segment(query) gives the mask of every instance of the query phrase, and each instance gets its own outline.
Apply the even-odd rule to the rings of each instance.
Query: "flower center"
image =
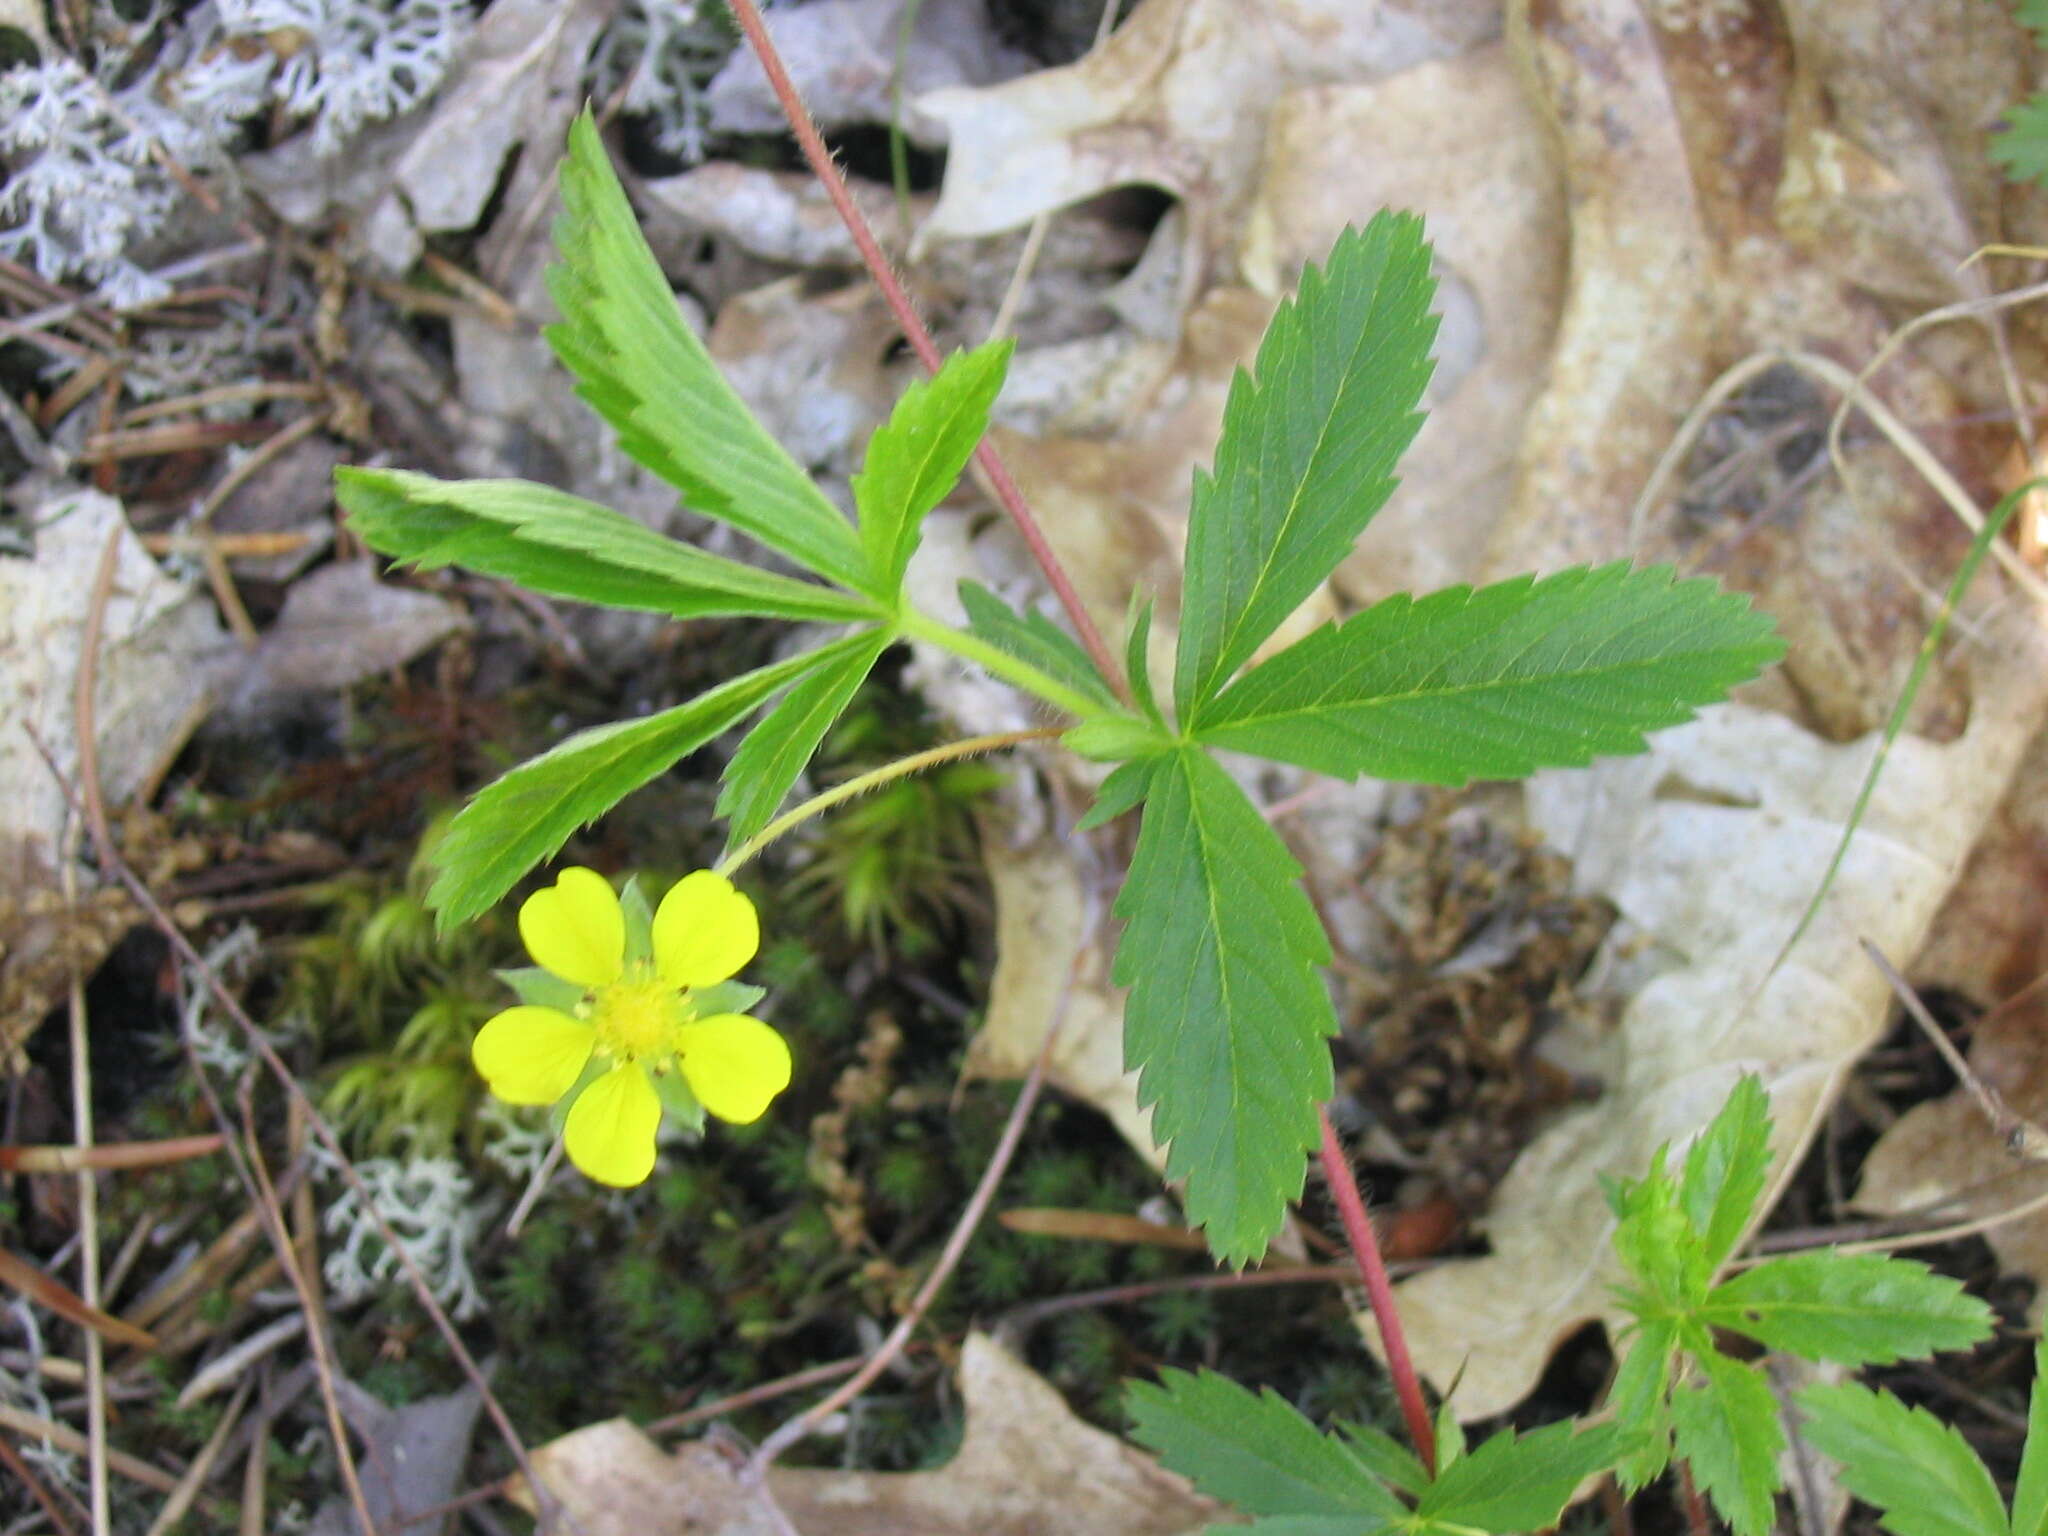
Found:
[[[619,1060],[653,1063],[653,1058],[666,1057],[675,1051],[675,1029],[689,1019],[681,993],[657,980],[629,977],[597,991],[590,1018],[596,1032],[598,1049]]]

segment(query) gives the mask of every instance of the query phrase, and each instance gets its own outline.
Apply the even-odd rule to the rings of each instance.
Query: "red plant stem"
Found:
[[[1325,1108],[1318,1109],[1321,1132],[1320,1159],[1368,1293],[1400,1404],[1419,1459],[1432,1479],[1436,1472],[1436,1446],[1433,1426],[1395,1307],[1389,1276],[1359,1186]]]
[[[936,374],[943,357],[854,201],[815,124],[787,72],[763,22],[755,0],[730,0],[731,11],[762,67],[809,165],[827,192],[904,335],[927,370]],[[984,439],[974,453],[987,478],[990,490],[1019,531],[1098,669],[1128,701],[1127,686],[1119,665],[1086,610],[1017,485],[991,443]]]

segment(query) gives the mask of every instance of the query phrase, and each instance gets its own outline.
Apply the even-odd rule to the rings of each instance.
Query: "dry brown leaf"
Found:
[[[767,1491],[795,1529],[839,1536],[1036,1536],[1055,1528],[1066,1536],[1181,1536],[1223,1518],[1224,1511],[1135,1449],[1075,1418],[1054,1389],[988,1338],[975,1334],[964,1344],[958,1378],[967,1422],[959,1453],[935,1472],[883,1474],[776,1468],[766,1478]],[[699,1441],[668,1455],[627,1421],[614,1419],[574,1432],[533,1452],[534,1471],[587,1536],[764,1536],[782,1530],[757,1494],[741,1486],[734,1463]],[[531,1494],[515,1481],[513,1498],[531,1511]]]
[[[1807,724],[1733,705],[1655,739],[1646,757],[1536,780],[1527,794],[1532,825],[1579,860],[1577,880],[1620,906],[1612,981],[1628,1007],[1603,1056],[1607,1091],[1599,1106],[1564,1119],[1525,1151],[1495,1198],[1490,1255],[1407,1282],[1401,1300],[1420,1365],[1442,1384],[1462,1372],[1460,1414],[1501,1412],[1531,1388],[1556,1341],[1591,1318],[1610,1317],[1609,1219],[1598,1176],[1638,1173],[1657,1144],[1696,1133],[1743,1070],[1759,1072],[1772,1092],[1782,1175],[1855,1058],[1880,1031],[1889,994],[1855,942],[1912,955],[2042,720],[2041,635],[2032,615],[1997,609],[1993,578],[1982,579],[1951,654],[1936,671],[1826,907],[1780,971],[1767,973],[1826,866],[1872,749],[1868,733],[1891,707],[1968,533],[1889,449],[1866,439],[1849,447],[1849,488],[1819,470],[1745,502],[1728,480],[1688,508],[1654,510],[1642,547],[1750,590],[1781,622],[1792,648],[1782,672],[1756,693]],[[1894,322],[1868,260],[1847,274],[1816,264],[1800,242],[1828,223],[1827,199],[1858,203],[1860,184],[1793,178],[1800,220],[1782,224],[1785,175],[1819,125],[1813,101],[1833,103],[1827,126],[1885,162],[1920,216],[1890,210],[1892,239],[1931,242],[1914,256],[1937,266],[1955,247],[1954,209],[1965,209],[1972,240],[1998,238],[2000,197],[1984,157],[1982,83],[2010,76],[2011,23],[1965,5],[1829,0],[1785,7],[1566,0],[1514,8],[1510,31],[1559,130],[1572,197],[1572,272],[1552,376],[1524,431],[1515,497],[1487,555],[1486,575],[1611,558],[1629,549],[1631,505],[1682,418],[1714,375],[1757,349],[1795,348],[1858,360]],[[1999,405],[1981,333],[1906,358],[1883,378],[1885,396],[1906,420],[1936,422]],[[1797,377],[1771,377],[1752,398],[1813,438],[1828,404]],[[1966,484],[1994,488],[1993,449],[1945,432],[1935,448]],[[1938,190],[1924,168],[1937,155],[1957,193]]]
[[[237,712],[254,711],[294,693],[342,688],[401,666],[467,622],[462,610],[436,594],[379,580],[377,559],[329,564],[293,585],[275,623],[266,631],[235,682],[229,706]]]
[[[942,87],[985,84],[1011,78],[1032,67],[1034,60],[997,38],[984,0],[918,0],[898,68],[899,35],[908,0],[818,0],[768,17],[771,35],[811,113],[825,129],[894,122],[899,91],[908,109],[900,114],[906,135],[933,146],[945,142],[944,126],[917,109],[916,97]],[[786,127],[782,109],[750,49],[738,48],[705,93],[714,131],[780,135]]]
[[[2048,974],[2048,732],[2031,743],[2000,807],[1986,828],[1911,970],[1917,984],[1952,989],[1987,1007],[2006,1000]]]
[[[207,601],[162,572],[129,530],[120,503],[94,491],[54,492],[34,507],[35,551],[30,559],[0,559],[0,1048],[11,1048],[41,1019],[73,966],[89,972],[127,925],[120,913],[93,907],[67,916],[59,889],[60,831],[70,820],[65,786],[76,786],[79,774],[74,689],[95,578],[106,542],[117,539],[118,554],[103,627],[94,701],[100,784],[107,805],[117,808],[158,778],[205,714],[213,669],[227,643]],[[51,753],[65,784],[59,785],[36,743]]]
[[[559,148],[547,97],[575,92],[589,48],[614,8],[611,0],[503,0],[483,14],[437,94],[432,114],[394,165],[392,187],[372,212],[363,238],[371,250],[392,271],[406,271],[418,258],[427,235],[475,228],[501,184],[506,158],[524,143],[534,158],[552,161]],[[518,218],[523,205],[513,203],[510,216]]]
[[[1562,1119],[1526,1147],[1495,1194],[1487,1257],[1445,1265],[1397,1288],[1417,1366],[1443,1387],[1458,1378],[1457,1412],[1470,1419],[1506,1411],[1533,1387],[1555,1345],[1589,1320],[1619,1321],[1607,1289],[1621,1277],[1609,1243],[1614,1219],[1600,1190],[1603,1177],[1638,1176],[1659,1144],[1684,1140],[1705,1126],[1743,1072],[1759,1074],[1772,1097],[1777,1175],[1791,1166],[1850,1066],[1882,1031],[1888,988],[1858,949],[1865,938],[1889,953],[1912,953],[2048,703],[2048,648],[2029,616],[2004,622],[1994,632],[2001,654],[2023,657],[1979,689],[1969,730],[1952,744],[1902,738],[1828,900],[1782,969],[1768,969],[1811,898],[1868,766],[1871,742],[1831,746],[1779,716],[1730,704],[1653,738],[1649,753],[1582,772],[1541,774],[1528,788],[1531,825],[1576,858],[1579,882],[1614,899],[1624,919],[1608,941],[1627,1005],[1618,1033],[1590,1050],[1606,1084],[1600,1104]]]
[[[1187,202],[1192,277],[1232,242],[1259,170],[1267,115],[1277,99],[1296,86],[1377,78],[1431,58],[1449,56],[1498,31],[1498,6],[1480,0],[1146,0],[1107,42],[1077,63],[990,88],[935,91],[918,98],[919,110],[943,121],[949,129],[949,160],[940,200],[919,242],[992,234],[1113,187],[1145,183],[1167,189]]]
[[[1993,1217],[2048,1192],[2048,1167],[2019,1161],[1967,1088],[1958,1088],[1947,1096],[1915,1106],[1883,1134],[1866,1159],[1853,1203],[1859,1211],[1882,1216],[1923,1215],[1930,1226]],[[1967,1056],[1970,1066],[2014,1114],[2037,1123],[2048,1121],[2048,1006],[2038,994],[1977,1027]],[[2004,1270],[2032,1279],[2038,1286],[2028,1314],[2038,1324],[2048,1303],[2048,1211],[1992,1226],[1983,1234]]]

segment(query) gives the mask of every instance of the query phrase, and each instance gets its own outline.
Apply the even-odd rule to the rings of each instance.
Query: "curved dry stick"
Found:
[[[764,71],[808,163],[826,191],[909,344],[928,371],[936,373],[944,360],[851,196],[815,124],[789,76],[763,22],[755,0],[730,0],[731,10]],[[1128,703],[1128,683],[997,451],[985,438],[975,449],[975,459],[985,473],[995,498],[1018,529],[1098,670]]]
[[[1079,956],[1070,968],[1035,1061],[1020,1090],[997,1145],[967,1205],[933,1267],[895,1328],[857,1372],[820,1402],[780,1426],[758,1445],[742,1473],[743,1481],[758,1486],[777,1456],[815,1430],[824,1419],[857,1398],[902,1352],[960,1260],[986,1212],[1022,1138],[1028,1118],[1043,1085],[1052,1051],[1068,1013]],[[1083,930],[1091,929],[1099,913],[1092,910]]]
[[[1889,409],[1869,391],[1860,378],[1826,356],[1804,351],[1775,350],[1756,353],[1729,368],[1711,385],[1681,425],[1631,509],[1626,546],[1632,551],[1638,545],[1649,508],[1661,499],[1670,480],[1715,412],[1740,389],[1772,367],[1788,366],[1816,377],[1845,396],[1830,425],[1829,448],[1839,474],[1841,470],[1839,431],[1850,405],[1858,407],[1973,533],[1982,531],[1986,515],[1957,479]],[[1991,552],[2012,579],[2038,603],[2048,608],[2048,584],[2021,560],[2015,551],[2002,543],[1994,545]]]

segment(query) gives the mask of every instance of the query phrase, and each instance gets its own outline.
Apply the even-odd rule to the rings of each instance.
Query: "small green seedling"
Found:
[[[1618,1470],[1624,1488],[1641,1488],[1678,1456],[1738,1536],[1762,1536],[1770,1530],[1785,1441],[1777,1405],[1761,1366],[1727,1353],[1716,1335],[1737,1335],[1782,1353],[1850,1366],[1884,1364],[1972,1346],[1991,1334],[1991,1311],[1956,1282],[1912,1260],[1822,1249],[1759,1261],[1720,1281],[1717,1277],[1759,1214],[1770,1159],[1768,1099],[1756,1078],[1744,1076],[1715,1120],[1691,1146],[1676,1177],[1666,1169],[1666,1149],[1659,1150],[1646,1177],[1613,1186],[1609,1198],[1619,1222],[1612,1241],[1633,1279],[1616,1297],[1634,1319],[1609,1397],[1615,1420],[1638,1438]]]

